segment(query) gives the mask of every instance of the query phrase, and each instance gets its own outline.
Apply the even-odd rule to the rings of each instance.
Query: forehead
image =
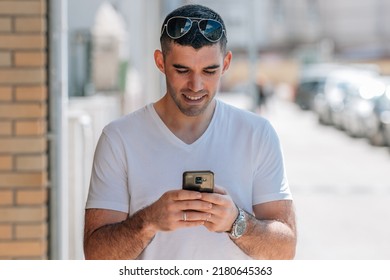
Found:
[[[216,44],[209,46],[205,46],[199,49],[195,49],[190,46],[180,46],[182,45],[172,43],[170,47],[170,51],[165,54],[165,62],[172,64],[180,64],[189,67],[205,67],[216,64],[220,64],[223,59],[223,55],[221,51],[220,46]]]

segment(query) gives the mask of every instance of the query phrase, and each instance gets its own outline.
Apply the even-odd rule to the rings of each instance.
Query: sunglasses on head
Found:
[[[198,22],[198,28],[201,34],[209,41],[213,43],[219,41],[222,37],[225,31],[221,23],[213,19],[193,18],[178,16],[176,16],[169,19],[163,27],[161,34],[162,35],[165,29],[168,36],[173,39],[178,39],[182,37],[190,31],[192,27],[193,22]]]

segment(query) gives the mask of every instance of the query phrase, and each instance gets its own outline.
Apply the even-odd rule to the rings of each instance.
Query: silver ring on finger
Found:
[[[183,211],[183,219],[182,217],[183,221],[187,221],[187,215],[185,211]]]

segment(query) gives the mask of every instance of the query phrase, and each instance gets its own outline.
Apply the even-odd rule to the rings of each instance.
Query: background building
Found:
[[[49,202],[50,172],[48,162],[49,157],[48,146],[49,137],[48,112],[48,72],[47,63],[48,53],[47,32],[48,28],[47,15],[47,0],[32,0],[30,1],[0,1],[0,259],[45,259],[49,257]]]

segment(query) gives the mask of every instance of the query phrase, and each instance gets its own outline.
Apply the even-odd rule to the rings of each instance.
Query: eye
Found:
[[[184,74],[188,73],[188,70],[184,68],[185,69],[181,69],[177,68],[176,71],[176,72],[180,74]]]
[[[204,73],[210,75],[216,74],[217,71],[215,70],[204,70]]]

